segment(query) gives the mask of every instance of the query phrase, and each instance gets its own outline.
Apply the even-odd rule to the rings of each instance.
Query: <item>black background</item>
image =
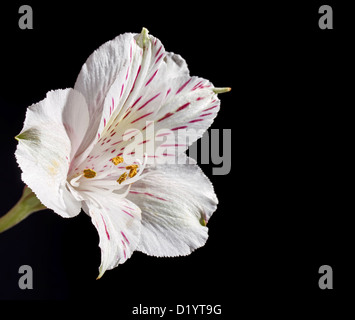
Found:
[[[61,300],[82,301],[79,310],[103,309],[124,319],[130,317],[133,306],[174,306],[178,304],[222,304],[222,319],[229,313],[238,314],[246,310],[251,317],[260,314],[287,317],[294,314],[324,317],[329,314],[343,312],[351,299],[354,284],[352,259],[355,240],[351,220],[353,209],[349,202],[352,197],[353,167],[350,156],[353,97],[353,29],[350,8],[345,4],[317,1],[293,4],[262,3],[192,2],[100,2],[89,1],[79,4],[59,2],[42,4],[26,1],[33,8],[34,30],[20,30],[18,25],[20,1],[1,5],[0,137],[1,149],[0,166],[1,214],[7,212],[20,197],[23,186],[14,156],[16,141],[13,137],[21,131],[27,106],[43,99],[48,90],[72,87],[83,63],[90,54],[103,43],[124,32],[139,32],[143,26],[162,41],[167,51],[178,53],[186,59],[191,73],[211,80],[216,87],[231,86],[232,92],[220,96],[223,106],[211,128],[218,129],[232,129],[232,171],[226,176],[212,176],[212,164],[201,166],[214,185],[220,204],[209,224],[210,236],[206,245],[187,257],[158,259],[136,252],[127,262],[96,280],[100,258],[97,232],[84,212],[74,219],[64,219],[49,210],[36,213],[14,228],[0,235],[0,300]],[[334,12],[334,30],[320,30],[318,26],[318,8],[323,4],[331,5]],[[318,288],[319,266],[329,264],[334,271],[334,290],[322,290]],[[34,275],[34,290],[19,290],[19,267],[24,264],[32,266]],[[16,305],[8,301],[5,305]]]

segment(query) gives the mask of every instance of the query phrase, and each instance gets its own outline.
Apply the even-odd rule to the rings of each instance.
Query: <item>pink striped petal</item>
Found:
[[[208,236],[208,230],[206,225],[212,214],[216,210],[217,200],[212,185],[197,165],[160,165],[162,166],[150,167],[147,175],[137,182],[133,184],[131,189],[127,198],[139,206],[142,211],[142,220],[141,239],[137,250],[141,251],[147,254],[157,256],[173,256],[186,255],[205,244]],[[149,185],[149,190],[145,187]]]
[[[141,218],[141,211],[135,204],[126,199],[123,199],[113,193],[108,192],[105,194],[90,193],[86,194],[87,200],[83,210],[91,217],[93,223],[98,231],[100,240],[99,244],[101,251],[101,264],[99,270],[99,278],[103,275],[105,271],[114,268],[119,264],[123,263],[130,257],[137,246],[140,238]]]

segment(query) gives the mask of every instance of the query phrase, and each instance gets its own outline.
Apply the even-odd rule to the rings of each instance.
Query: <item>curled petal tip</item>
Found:
[[[229,87],[224,87],[222,88],[214,88],[212,89],[214,93],[218,94],[227,92],[231,91],[231,88]]]
[[[101,270],[103,269],[101,268],[100,267],[99,274],[96,279],[97,280],[98,280],[104,275],[105,271]]]

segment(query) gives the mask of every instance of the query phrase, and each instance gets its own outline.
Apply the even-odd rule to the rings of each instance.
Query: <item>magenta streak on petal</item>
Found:
[[[123,246],[124,256],[125,260],[126,258],[126,251],[125,248],[126,250],[126,245],[124,241],[122,240],[121,241]]]
[[[130,92],[132,92],[135,86],[136,81],[141,70],[141,65],[140,65],[137,72],[134,82],[132,88]]]
[[[118,141],[114,143],[111,144],[111,146],[116,145],[122,142],[123,142],[123,140],[119,140],[121,141]]]
[[[127,132],[126,132],[121,136],[124,136],[132,133],[137,131],[137,129],[132,129],[134,130],[131,130]]]
[[[156,137],[158,137],[165,136],[171,134],[171,132],[169,132],[165,133],[157,134]]]
[[[132,60],[132,43],[130,46],[130,63]]]
[[[139,102],[142,97],[141,95],[133,104],[130,108],[131,109]]]
[[[188,128],[188,126],[179,126],[181,127],[176,127],[171,129],[172,131],[176,131],[176,130]]]
[[[146,128],[153,124],[153,122],[149,122],[148,125],[143,128],[142,131],[146,130]]]
[[[161,144],[160,147],[186,147],[186,144]]]
[[[200,117],[209,116],[207,115],[211,115],[214,113],[210,112],[212,113],[201,114]]]
[[[157,94],[150,99],[146,102],[140,107],[136,110],[140,110],[146,106],[148,106],[146,105],[155,99],[161,94],[159,93]]]
[[[171,89],[170,87],[167,91],[166,96],[168,96],[171,91]]]
[[[121,233],[124,239],[127,243],[127,244],[131,244],[130,243],[125,234],[121,231]]]
[[[195,100],[198,101],[203,100],[205,97],[199,97]]]
[[[150,79],[149,79],[145,85],[146,86],[153,80],[159,69],[157,69]]]
[[[121,88],[120,97],[121,99],[122,95],[124,88],[124,83],[123,83]]]
[[[202,110],[204,113],[204,111],[208,111],[213,109],[217,107],[218,107],[218,105],[214,105],[216,106],[213,106],[209,108]]]
[[[176,110],[176,112],[180,111],[184,109],[190,105],[190,103],[187,103],[183,105]]]
[[[162,44],[156,53],[155,56],[156,57],[157,57],[161,50],[162,48]]]
[[[122,209],[122,211],[133,218],[135,217],[132,215],[132,214],[127,211]]]
[[[165,53],[161,53],[160,55],[155,62],[155,64],[161,59],[164,54]]]
[[[100,140],[100,133],[98,133],[98,137]]]
[[[191,80],[191,78],[183,84],[177,91],[176,94],[180,93],[187,85]]]
[[[193,123],[197,122],[204,121],[203,119],[195,119],[188,122],[189,123]]]
[[[145,114],[142,116],[132,121],[131,124],[132,124],[138,121],[143,118],[144,118],[154,113],[152,112]]]
[[[110,152],[113,153],[117,150],[115,149],[114,149]]]
[[[145,195],[158,199],[158,200],[167,201],[166,199],[156,196],[150,193],[143,192],[133,191],[129,191],[129,193],[136,194],[140,194]]]
[[[129,206],[125,205],[122,206],[126,208],[134,211],[135,209]]]
[[[157,122],[159,122],[167,118],[168,118],[174,114],[175,113],[166,113],[163,117],[158,120]]]
[[[128,77],[130,68],[129,65],[127,69],[126,78],[125,78],[127,81]]]
[[[202,81],[199,82],[190,90],[193,91],[200,87],[200,86],[202,82]]]
[[[141,145],[146,143],[150,140],[145,140],[139,143],[137,144],[140,145]]]
[[[110,240],[110,235],[109,235],[105,221],[102,215],[103,214],[100,214],[103,222],[104,224],[105,230],[108,240]]]
[[[104,117],[104,128],[106,125],[106,119]]]
[[[123,118],[124,120],[131,112],[131,110],[129,110],[125,115]]]

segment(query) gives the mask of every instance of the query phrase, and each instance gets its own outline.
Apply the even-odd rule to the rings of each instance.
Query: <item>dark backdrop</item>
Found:
[[[191,74],[209,79],[217,86],[230,86],[234,90],[220,96],[223,106],[211,128],[232,130],[232,171],[226,176],[212,176],[212,164],[201,166],[214,185],[220,204],[209,224],[210,236],[206,245],[187,257],[158,259],[137,252],[125,263],[96,281],[100,259],[97,232],[84,212],[74,219],[64,219],[49,210],[36,213],[14,228],[0,235],[0,299],[94,301],[81,305],[80,310],[104,307],[106,311],[114,311],[118,317],[128,318],[134,305],[173,306],[177,304],[221,304],[223,314],[248,311],[251,317],[256,313],[286,316],[295,313],[320,315],[343,310],[354,282],[352,278],[354,233],[350,219],[354,209],[350,202],[353,171],[350,158],[353,97],[353,51],[350,46],[354,36],[350,9],[343,5],[328,2],[334,10],[334,30],[319,30],[318,23],[320,2],[289,4],[264,3],[190,2],[101,2],[85,1],[82,5],[60,2],[41,4],[29,1],[34,13],[34,30],[18,29],[18,9],[22,3],[1,4],[0,141],[1,145],[0,214],[7,212],[21,195],[23,185],[14,156],[16,145],[15,135],[21,130],[27,106],[43,99],[48,90],[72,87],[83,63],[95,48],[123,32],[139,32],[143,26],[162,41],[166,50],[181,54],[187,61]],[[334,273],[334,290],[320,290],[318,286],[318,268],[324,264],[331,265]],[[34,274],[34,290],[19,290],[19,267],[24,264],[32,266]]]

